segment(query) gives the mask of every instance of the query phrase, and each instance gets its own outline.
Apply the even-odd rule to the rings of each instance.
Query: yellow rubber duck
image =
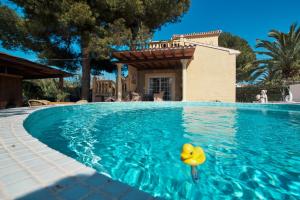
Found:
[[[185,143],[182,148],[181,159],[184,163],[193,167],[197,166],[205,162],[206,159],[205,154],[202,148],[198,146],[196,147],[195,147],[191,144]]]
[[[184,163],[191,166],[191,175],[194,183],[197,183],[199,179],[197,168],[197,166],[205,162],[206,159],[205,154],[202,148],[200,147],[194,147],[193,145],[186,143],[188,144],[184,144],[182,148],[181,159]]]

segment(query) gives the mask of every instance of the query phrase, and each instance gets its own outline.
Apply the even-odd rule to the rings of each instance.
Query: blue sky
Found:
[[[190,9],[187,14],[184,15],[180,23],[172,24],[168,24],[162,27],[161,30],[157,31],[154,36],[154,40],[169,39],[173,34],[199,32],[214,30],[218,29],[238,35],[246,39],[252,47],[255,47],[256,39],[267,39],[267,34],[270,29],[277,29],[283,31],[287,31],[289,27],[293,22],[298,22],[300,25],[300,0],[192,0]],[[0,51],[4,51],[11,54],[33,60],[35,60],[35,56],[31,54],[24,54],[24,52],[18,51],[7,51],[0,47]],[[3,4],[6,0],[0,0]]]
[[[175,33],[184,33],[199,32],[220,29],[223,31],[232,33],[240,36],[248,41],[252,47],[255,47],[256,39],[267,39],[267,34],[270,29],[277,29],[283,31],[288,31],[289,27],[292,23],[297,22],[300,24],[300,0],[192,0],[190,9],[187,14],[183,17],[181,22],[176,24],[170,24],[161,28],[161,30],[156,32],[154,38],[156,40],[169,38]]]

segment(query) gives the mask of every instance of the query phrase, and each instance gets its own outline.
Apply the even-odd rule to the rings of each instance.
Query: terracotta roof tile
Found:
[[[220,30],[214,30],[216,31],[201,32],[197,33],[181,34],[174,34],[172,37],[172,39],[177,39],[181,37],[182,35],[184,38],[188,38],[203,37],[214,36],[218,36],[223,32]]]

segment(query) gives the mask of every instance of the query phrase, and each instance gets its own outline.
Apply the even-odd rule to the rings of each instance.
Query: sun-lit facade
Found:
[[[143,47],[139,47],[134,50],[113,52],[113,56],[118,59],[117,96],[118,100],[122,100],[126,92],[137,92],[147,99],[157,93],[164,92],[163,99],[175,101],[212,101],[235,102],[236,64],[236,58],[239,53],[239,51],[218,46],[218,39],[221,31],[212,31],[209,32],[179,35],[173,35],[171,39],[166,41],[153,41]],[[125,63],[128,67],[128,75],[125,82],[121,79],[121,68]],[[126,91],[122,90],[124,84],[126,84]]]

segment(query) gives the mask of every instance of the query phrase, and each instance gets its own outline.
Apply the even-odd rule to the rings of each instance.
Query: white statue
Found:
[[[260,103],[268,103],[267,90],[261,90],[260,101]]]
[[[288,102],[292,102],[293,100],[293,95],[290,89],[288,89],[289,94],[285,97],[285,101]]]
[[[256,101],[260,103],[268,103],[267,90],[261,90],[261,94],[257,94],[256,97]]]

